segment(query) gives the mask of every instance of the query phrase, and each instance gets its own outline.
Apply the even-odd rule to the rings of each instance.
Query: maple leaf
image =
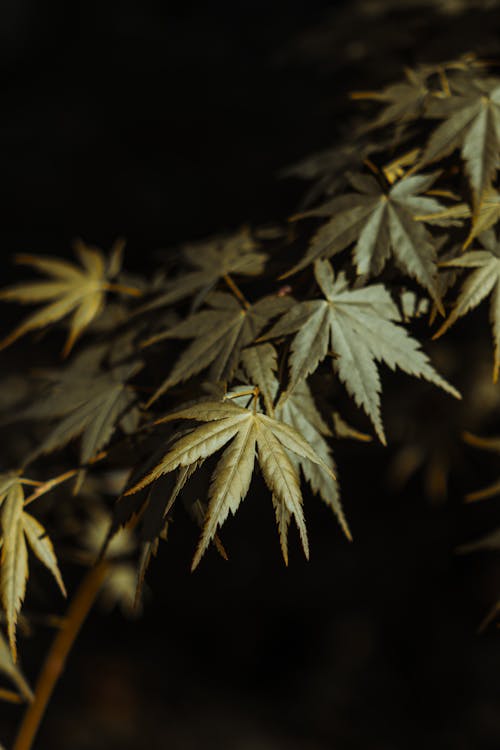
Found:
[[[398,367],[409,374],[426,379],[459,399],[461,395],[435,371],[417,341],[411,337],[403,327],[396,324],[402,320],[398,309],[383,285],[377,284],[358,289],[350,289],[344,273],[339,273],[336,279],[329,261],[316,261],[314,268],[316,279],[325,298],[296,303],[271,329],[263,339],[285,336],[297,332],[291,344],[289,392],[314,371],[332,348],[334,355],[332,366],[349,393],[370,418],[381,441],[386,444],[380,411],[381,385],[376,363],[383,360],[392,370]]]
[[[16,659],[16,625],[18,616],[25,594],[28,571],[28,553],[26,540],[35,555],[48,569],[55,579],[62,593],[66,596],[65,590],[52,544],[42,525],[23,508],[25,504],[23,486],[28,480],[16,476],[4,475],[0,478],[0,524],[2,547],[0,570],[0,591],[6,618],[9,641],[14,660]]]
[[[433,197],[422,195],[436,180],[438,173],[425,175],[415,175],[401,179],[384,191],[373,175],[350,175],[351,184],[359,191],[337,197],[316,209],[309,211],[301,216],[333,216],[313,236],[308,251],[300,262],[282,277],[284,278],[300,270],[319,258],[335,255],[355,242],[353,256],[358,274],[379,275],[392,253],[397,265],[427,289],[437,305],[441,307],[436,281],[436,250],[432,237],[415,215],[440,213],[445,207]]]
[[[320,469],[319,465],[310,463],[299,456],[292,456],[292,461],[301,469],[314,494],[319,494],[324,503],[333,510],[346,537],[351,540],[351,534],[343,510],[340,497],[340,491],[337,479],[337,468],[326,438],[333,434],[316,407],[309,387],[306,381],[302,381],[292,392],[285,395],[278,403],[276,407],[276,417],[294,428],[304,437],[315,452],[330,469],[332,473],[327,473]]]
[[[377,117],[362,128],[362,132],[384,127],[389,124],[396,123],[400,124],[409,122],[419,117],[423,112],[425,103],[429,94],[429,90],[427,81],[428,75],[427,71],[406,68],[405,73],[406,81],[388,85],[382,91],[366,92],[352,92],[351,98],[357,100],[371,100],[380,102],[386,105]]]
[[[20,283],[0,291],[0,300],[11,300],[26,304],[49,302],[39,310],[28,317],[5,338],[0,343],[0,349],[3,349],[30,331],[42,328],[72,314],[68,336],[63,352],[64,357],[68,355],[77,339],[103,308],[107,291],[116,291],[136,296],[141,293],[136,289],[111,283],[109,279],[110,274],[103,255],[98,249],[88,246],[81,242],[77,242],[74,247],[82,267],[64,260],[47,257],[22,254],[14,257],[17,263],[30,266],[50,277],[48,281],[38,281],[30,283]],[[111,273],[116,273],[116,251],[111,257]]]
[[[84,352],[68,368],[56,374],[56,379],[34,404],[16,413],[12,418],[18,420],[59,420],[40,441],[37,447],[28,458],[28,462],[62,447],[81,434],[80,455],[80,464],[88,464],[108,443],[118,423],[126,433],[136,426],[139,416],[136,393],[127,383],[142,367],[142,363],[134,362],[118,366],[106,371],[97,368],[102,352],[98,348]],[[83,478],[83,473],[77,483],[77,489]]]
[[[277,365],[277,352],[273,345],[269,343],[265,343],[255,346],[249,347],[242,352],[241,361],[244,369],[253,384],[258,387],[263,399],[267,413],[274,416],[274,404],[279,388],[279,383],[276,375]]]
[[[426,117],[445,120],[431,135],[417,168],[421,168],[446,156],[459,147],[476,201],[480,200],[485,190],[489,188],[500,164],[500,79],[472,79],[468,77],[459,83],[455,80],[455,87],[459,93],[446,97],[433,99],[426,111]]]
[[[469,234],[463,246],[464,250],[468,248],[474,239],[484,232],[493,227],[500,220],[500,195],[496,190],[487,188],[483,193],[480,201],[475,210],[472,221],[472,226]]]
[[[210,240],[186,245],[183,249],[183,259],[196,270],[184,274],[167,284],[167,289],[158,297],[146,305],[141,309],[149,310],[176,302],[189,296],[196,295],[193,302],[193,308],[198,307],[219,280],[229,277],[231,274],[238,275],[257,276],[261,274],[268,256],[262,252],[258,252],[259,245],[252,237],[248,229],[244,229],[239,232],[225,237],[216,237]]]
[[[180,466],[188,466],[215,453],[231,441],[219,460],[211,479],[208,508],[200,542],[193,560],[192,569],[196,567],[210,542],[231,511],[233,515],[248,492],[254,468],[256,449],[261,470],[265,480],[274,497],[286,506],[287,512],[295,519],[300,535],[305,555],[308,556],[307,534],[302,509],[302,498],[298,474],[289,456],[290,452],[322,467],[327,474],[332,474],[331,470],[315,452],[301,434],[292,427],[254,409],[243,408],[227,400],[222,402],[208,401],[172,413],[156,423],[180,419],[196,420],[204,423],[179,439],[163,457],[159,464],[125,494],[134,493]]]
[[[283,178],[300,178],[304,180],[313,180],[314,184],[308,190],[300,203],[301,210],[311,205],[322,195],[332,195],[338,193],[345,188],[348,183],[346,175],[355,170],[361,169],[365,158],[374,152],[382,150],[390,144],[384,142],[383,144],[343,143],[339,146],[310,155],[299,162],[288,167],[280,172],[279,176]]]
[[[275,349],[269,342],[248,348],[242,354],[242,364],[254,385],[258,386],[268,413],[296,429],[307,441],[314,451],[331,470],[331,474],[325,473],[318,465],[313,464],[301,457],[292,455],[290,457],[297,470],[301,469],[314,494],[319,493],[321,498],[335,513],[346,536],[351,539],[350,532],[342,509],[338,484],[336,477],[337,470],[328,444],[325,438],[333,435],[317,409],[309,387],[305,381],[301,381],[293,391],[282,396],[274,408],[273,404],[279,391],[279,382],[276,376],[277,362],[277,354]],[[287,536],[286,531],[288,527],[286,507],[274,497],[275,507],[283,554],[287,561]]]
[[[471,268],[475,269],[467,277],[461,288],[458,298],[448,318],[432,338],[437,338],[444,334],[458,319],[476,307],[487,297],[491,294],[490,307],[490,319],[492,328],[494,345],[494,356],[493,379],[497,383],[500,367],[500,243],[497,239],[494,232],[490,230],[481,234],[480,238],[485,250],[475,250],[469,251],[456,258],[446,261],[443,265],[447,267]]]
[[[196,313],[167,331],[156,335],[144,342],[143,346],[148,346],[168,338],[195,339],[192,343],[181,355],[176,362],[169,376],[159,388],[149,402],[148,406],[163,393],[174,385],[189,378],[210,366],[209,378],[214,381],[230,379],[238,366],[243,348],[252,343],[271,319],[290,307],[293,303],[288,297],[266,296],[254,304],[243,305],[230,294],[222,292],[213,292],[207,300],[209,308]]]

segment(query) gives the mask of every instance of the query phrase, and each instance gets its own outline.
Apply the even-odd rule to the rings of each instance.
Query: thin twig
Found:
[[[26,711],[12,750],[30,750],[56,684],[65,667],[66,660],[81,627],[95,601],[108,570],[107,561],[103,561],[88,571],[81,583],[71,603],[63,626],[55,637],[51,648],[47,656],[36,685],[34,699]]]

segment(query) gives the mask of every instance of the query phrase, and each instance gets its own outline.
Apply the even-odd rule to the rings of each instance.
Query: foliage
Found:
[[[47,362],[59,340],[58,328],[66,326],[65,364],[24,373],[13,380],[21,394],[3,399],[2,424],[15,435],[0,483],[1,564],[0,589],[12,661],[0,640],[3,668],[26,698],[30,693],[16,664],[16,626],[27,587],[29,546],[65,592],[54,548],[39,520],[25,510],[34,500],[56,533],[74,540],[81,560],[87,563],[107,549],[117,566],[112,601],[138,602],[145,571],[181,500],[202,529],[191,567],[196,568],[211,543],[226,557],[218,533],[230,514],[235,514],[259,471],[270,491],[284,560],[288,563],[288,534],[293,517],[306,558],[309,552],[304,506],[315,493],[332,509],[346,538],[352,537],[342,502],[333,451],[337,438],[371,439],[371,428],[381,443],[392,440],[382,417],[388,370],[399,370],[440,390],[425,389],[425,399],[461,399],[460,393],[431,362],[429,339],[440,337],[489,297],[494,343],[493,378],[496,383],[500,366],[500,251],[495,227],[500,217],[497,172],[500,165],[500,80],[491,76],[486,65],[470,56],[449,63],[421,66],[381,92],[356,94],[373,113],[350,141],[291,169],[289,173],[317,180],[312,193],[318,204],[272,230],[250,228],[183,247],[175,263],[132,277],[121,269],[122,242],[117,243],[109,256],[79,241],[75,248],[80,265],[61,259],[19,255],[17,261],[49,276],[49,281],[23,281],[0,292],[1,300],[43,305],[2,340],[2,349],[38,328],[47,335],[35,348]],[[61,509],[37,501],[50,490],[58,491]],[[194,477],[203,479],[206,495],[201,497],[189,490]],[[84,513],[93,532],[83,535],[79,516]],[[113,537],[120,528],[127,541],[113,549]],[[30,497],[24,497],[24,484],[38,485]],[[349,411],[359,423],[351,426],[344,417]],[[75,478],[71,497],[65,480]],[[302,476],[310,487],[303,495]]]

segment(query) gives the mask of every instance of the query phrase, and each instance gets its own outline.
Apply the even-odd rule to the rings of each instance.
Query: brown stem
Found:
[[[102,561],[89,570],[82,581],[69,607],[63,627],[57,634],[47,656],[36,685],[34,699],[27,709],[12,750],[30,750],[35,737],[56,684],[64,669],[66,660],[81,627],[96,599],[108,569],[107,561]]]
[[[78,469],[72,469],[50,480],[38,484],[38,488],[30,495],[25,499],[24,504],[26,506],[61,483],[65,481],[78,473]],[[28,480],[22,480],[24,485]]]
[[[386,96],[382,92],[372,91],[355,91],[349,93],[349,98],[353,100],[386,100]]]
[[[24,699],[17,693],[13,691],[4,688],[0,688],[0,700],[11,703],[17,704],[22,703]]]
[[[447,76],[444,68],[439,67],[438,73],[440,80],[443,93],[446,97],[451,97],[451,92]]]
[[[142,296],[142,291],[134,287],[109,282],[105,284],[106,291],[110,291],[125,294],[131,296],[138,297]]]
[[[230,289],[237,298],[243,305],[247,310],[250,306],[250,304],[234,281],[229,274],[225,274],[223,278],[225,282]]]
[[[255,388],[252,389],[247,391],[236,392],[232,395],[228,395],[224,398],[227,400],[231,400],[249,395],[255,396]]]

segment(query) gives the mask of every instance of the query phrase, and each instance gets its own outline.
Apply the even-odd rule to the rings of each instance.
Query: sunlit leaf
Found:
[[[352,184],[358,192],[345,194],[306,214],[332,217],[313,236],[308,250],[302,259],[286,276],[296,272],[320,258],[327,258],[339,253],[354,243],[353,258],[358,274],[378,275],[382,270],[390,256],[405,273],[414,278],[427,290],[439,307],[441,305],[437,285],[436,249],[433,239],[417,216],[438,214],[446,208],[436,198],[424,195],[437,178],[437,173],[427,175],[414,175],[403,179],[384,190],[373,176],[367,175],[351,175]]]
[[[49,277],[49,281],[37,281],[30,283],[21,283],[0,291],[0,300],[19,302],[25,304],[48,303],[39,310],[27,318],[10,334],[0,342],[0,349],[3,349],[30,331],[45,327],[72,314],[69,333],[63,352],[65,356],[69,353],[77,339],[103,308],[107,291],[114,290],[137,296],[139,292],[135,289],[112,284],[108,279],[105,258],[99,250],[79,242],[74,246],[81,266],[59,259],[30,255],[16,255],[16,263],[30,266]]]
[[[357,404],[362,407],[371,420],[381,441],[386,443],[380,410],[381,384],[376,362],[383,361],[392,369],[398,368],[409,374],[428,380],[459,399],[459,393],[434,370],[425,354],[421,351],[419,342],[411,337],[399,323],[401,319],[400,313],[384,286],[379,284],[351,290],[343,272],[335,278],[329,261],[316,261],[315,276],[325,298],[298,303],[273,326],[264,338],[278,337],[296,333],[291,344],[289,390],[293,390],[298,383],[312,374],[332,349],[335,355],[332,360],[333,368]]]
[[[493,381],[497,381],[500,368],[500,243],[492,231],[481,234],[481,241],[485,249],[469,251],[454,259],[448,261],[443,265],[475,270],[470,272],[462,286],[457,300],[449,316],[434,336],[436,338],[442,335],[460,318],[476,307],[490,295],[490,319],[492,327],[494,347]]]
[[[197,566],[209,543],[230,512],[234,514],[248,492],[253,472],[256,448],[259,462],[266,483],[274,496],[283,503],[297,524],[306,556],[308,555],[308,544],[302,509],[302,499],[298,474],[290,458],[290,453],[318,465],[328,474],[332,476],[332,471],[298,431],[288,425],[251,408],[246,409],[227,400],[222,402],[201,402],[197,405],[176,411],[161,420],[188,419],[204,422],[176,442],[156,467],[125,494],[132,494],[180,466],[189,466],[201,458],[206,458],[220,450],[228,443],[215,469],[210,487],[207,515],[200,542],[193,561],[193,569]]]
[[[7,623],[7,628],[10,646],[15,661],[16,658],[16,627],[18,616],[25,594],[28,575],[28,557],[27,542],[34,553],[42,563],[51,572],[63,594],[66,595],[64,585],[60,574],[52,544],[43,527],[36,519],[24,510],[23,478],[4,476],[0,477],[0,524],[2,547],[0,570],[0,592]]]

